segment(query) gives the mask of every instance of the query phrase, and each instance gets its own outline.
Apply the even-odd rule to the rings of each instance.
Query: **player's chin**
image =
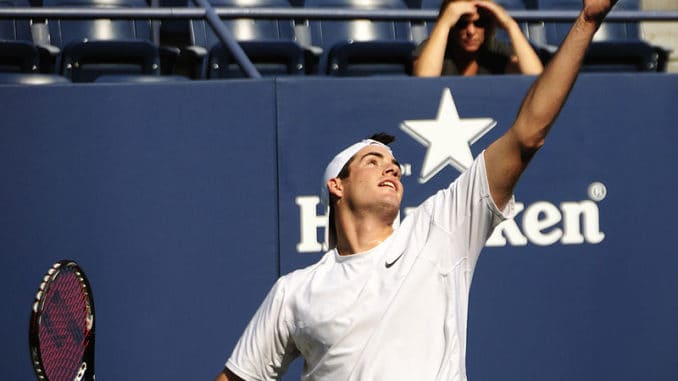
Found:
[[[398,215],[401,203],[401,199],[400,195],[393,195],[393,197],[387,197],[383,199],[380,204],[380,208],[382,209],[382,214],[391,215],[394,219]]]

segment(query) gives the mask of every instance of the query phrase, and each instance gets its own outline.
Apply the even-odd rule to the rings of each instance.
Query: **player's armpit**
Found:
[[[246,381],[236,375],[227,368],[224,368],[220,374],[216,377],[215,381]]]

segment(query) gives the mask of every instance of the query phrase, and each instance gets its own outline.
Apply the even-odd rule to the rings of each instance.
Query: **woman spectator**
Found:
[[[488,0],[443,0],[436,24],[427,40],[418,46],[413,53],[415,58],[413,71],[415,76],[467,75],[515,73],[537,75],[543,71],[543,66],[539,58],[522,32],[518,24],[506,11],[503,7]],[[504,29],[510,38],[511,46],[496,40],[493,35],[497,27]]]

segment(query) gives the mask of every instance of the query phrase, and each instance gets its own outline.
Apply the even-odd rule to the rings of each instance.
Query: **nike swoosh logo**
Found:
[[[403,256],[404,252],[402,253],[401,253],[395,258],[392,261],[386,260],[385,265],[386,268],[390,268],[391,267]]]

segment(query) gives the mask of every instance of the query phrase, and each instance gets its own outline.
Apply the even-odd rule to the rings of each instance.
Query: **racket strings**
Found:
[[[44,308],[40,318],[40,325],[39,332],[42,362],[48,379],[55,381],[74,379],[82,362],[82,357],[89,340],[88,332],[91,327],[91,314],[87,292],[81,283],[79,276],[71,271],[61,271],[46,292]]]

